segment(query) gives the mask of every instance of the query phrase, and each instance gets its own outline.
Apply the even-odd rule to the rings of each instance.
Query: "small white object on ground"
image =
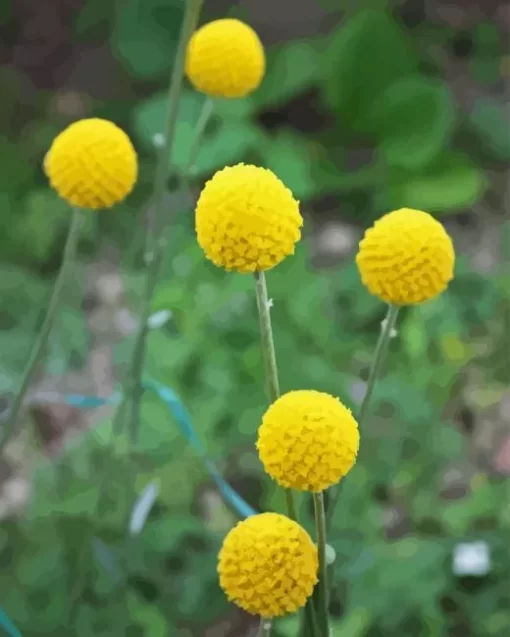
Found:
[[[491,564],[489,548],[486,542],[482,541],[457,544],[454,549],[453,556],[453,562],[452,566],[454,574],[460,576],[471,575],[482,576],[487,574],[491,569]]]

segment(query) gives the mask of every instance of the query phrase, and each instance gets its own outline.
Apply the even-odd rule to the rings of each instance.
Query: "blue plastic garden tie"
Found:
[[[6,634],[10,637],[22,637],[21,633],[18,630],[5,612],[0,607],[0,625],[3,629]]]
[[[181,433],[204,463],[209,474],[214,481],[223,497],[238,513],[243,518],[249,517],[257,513],[224,479],[214,463],[207,455],[204,445],[198,436],[193,425],[191,416],[179,396],[169,387],[151,379],[144,379],[143,384],[144,388],[155,392],[165,404],[175,420]],[[121,395],[117,393],[110,397],[105,398],[86,396],[75,394],[66,394],[65,399],[68,404],[78,408],[85,409],[120,403]]]

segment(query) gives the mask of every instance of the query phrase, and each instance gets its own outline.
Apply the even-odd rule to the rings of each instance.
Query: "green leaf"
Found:
[[[465,441],[463,436],[452,424],[444,423],[439,423],[435,428],[432,442],[436,457],[443,457],[449,460],[456,459],[461,457],[465,448]]]
[[[104,25],[108,26],[115,11],[115,3],[104,2],[104,0],[86,0],[81,9],[76,15],[74,22],[74,28],[76,35],[80,38],[92,37],[97,36],[98,28]]]
[[[510,121],[503,105],[497,100],[490,97],[478,99],[471,114],[470,118],[472,125],[489,152],[496,158],[504,161],[510,159]]]
[[[244,159],[247,153],[255,147],[260,137],[260,131],[254,126],[247,122],[234,122],[231,124],[224,123],[216,133],[204,139],[201,145],[196,164],[197,174],[202,175],[209,174],[225,166],[234,164]]]
[[[307,142],[302,137],[283,130],[274,137],[268,137],[262,147],[265,166],[274,172],[292,192],[299,199],[309,199],[317,193],[317,185],[313,175],[313,164]]]
[[[112,36],[112,46],[115,53],[131,73],[142,78],[150,78],[160,76],[169,70],[172,65],[183,15],[184,2],[180,0],[131,0],[121,4]]]
[[[389,202],[392,207],[410,207],[437,212],[445,212],[451,210],[455,210],[472,205],[482,196],[485,188],[485,180],[482,171],[465,154],[450,152],[442,155],[422,173],[414,174],[406,171],[390,173],[388,190]]]
[[[15,229],[15,239],[20,249],[37,262],[43,262],[52,255],[56,242],[65,231],[67,224],[70,220],[71,211],[68,205],[52,191],[48,189],[32,191],[26,199],[26,213],[20,217]]]
[[[476,520],[493,514],[500,506],[502,495],[502,491],[495,486],[485,482],[476,488],[467,496],[459,500],[444,503],[440,510],[440,518],[445,526],[449,534],[455,537],[463,537],[470,531]]]
[[[342,620],[333,622],[331,631],[332,633],[332,637],[362,637],[367,634],[367,632],[372,621],[372,613],[367,609],[363,607],[357,607],[348,612]]]
[[[0,26],[7,24],[11,18],[12,14],[12,0],[3,0],[0,6]]]
[[[34,167],[27,162],[20,148],[19,144],[10,143],[4,136],[0,136],[0,162],[2,166],[0,173],[0,192],[4,195],[9,196],[18,192],[25,192],[32,183]],[[6,216],[5,210],[2,210],[2,216]],[[3,209],[5,205],[2,201]]]
[[[261,108],[267,108],[291,99],[314,84],[321,72],[319,50],[320,43],[312,40],[296,40],[271,49],[268,54],[267,71],[261,86],[254,94],[253,98],[257,106]]]
[[[371,111],[370,118],[374,133],[379,140],[381,153],[389,165],[406,168],[413,170],[423,167],[436,157],[449,142],[454,122],[454,110],[449,90],[443,83],[430,81],[416,76],[402,79],[392,84],[379,98]]]
[[[500,31],[497,25],[490,21],[484,20],[475,25],[473,32],[473,40],[474,50],[470,60],[470,70],[477,82],[487,85],[495,85],[501,81],[501,59],[504,54],[505,50],[502,45],[502,40]]]
[[[382,11],[364,11],[353,17],[334,34],[321,60],[321,65],[325,98],[330,107],[338,113],[344,125],[358,132],[366,132],[371,130],[370,122],[367,118],[381,94],[394,82],[415,72],[417,68],[417,59],[404,33],[390,16]]]
[[[247,152],[256,145],[260,134],[259,129],[242,118],[230,120],[213,116],[211,123],[212,130],[206,132],[201,142],[196,164],[198,175],[205,175],[225,166],[242,160]],[[175,132],[172,153],[173,163],[181,168],[185,168],[188,162],[190,149],[194,138],[194,132],[204,98],[196,93],[184,90],[179,105],[178,126]],[[143,143],[148,147],[154,144],[154,137],[163,130],[167,107],[167,97],[160,95],[144,102],[135,110],[134,121],[135,130]]]

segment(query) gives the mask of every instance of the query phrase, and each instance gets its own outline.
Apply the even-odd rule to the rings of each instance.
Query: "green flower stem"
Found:
[[[147,253],[146,258],[148,270],[140,317],[140,323],[135,338],[135,344],[128,372],[124,395],[131,399],[131,408],[128,423],[128,430],[132,443],[136,442],[139,426],[141,401],[143,393],[141,381],[145,359],[145,345],[149,329],[148,324],[153,296],[159,277],[168,242],[165,230],[166,212],[164,204],[167,181],[170,170],[171,150],[177,123],[179,103],[184,74],[186,52],[189,39],[197,27],[199,16],[204,0],[186,0],[186,7],[169,87],[168,106],[165,129],[163,133],[163,142],[159,150],[155,176],[153,196],[154,218],[153,228],[148,230],[147,241]],[[120,408],[117,413],[119,421],[124,410]]]
[[[271,305],[268,298],[266,281],[264,272],[255,272],[257,304],[260,322],[261,340],[265,369],[268,398],[272,404],[280,395],[276,358],[270,313],[270,309]],[[289,516],[292,519],[297,520],[297,512],[293,492],[289,489],[285,489],[286,503]]]
[[[57,276],[43,323],[29,356],[20,387],[13,402],[9,417],[5,425],[0,441],[0,454],[14,432],[20,410],[43,355],[55,318],[59,305],[62,292],[74,262],[83,218],[82,210],[74,208],[63,252],[61,267]]]
[[[369,373],[366,389],[360,408],[357,419],[359,428],[361,428],[368,413],[371,399],[375,388],[376,382],[379,378],[386,355],[399,312],[399,306],[389,304],[387,313],[382,325]],[[340,488],[338,484],[334,491],[331,492],[330,502],[328,508],[328,524],[330,524],[339,498]]]
[[[197,169],[196,164],[198,157],[201,142],[206,128],[214,111],[214,103],[212,99],[207,96],[202,105],[198,120],[196,125],[188,159],[184,169],[184,174],[186,177],[193,176],[196,172]]]
[[[272,627],[272,620],[262,618],[260,621],[259,629],[257,635],[257,637],[269,637],[271,633]]]
[[[326,556],[326,519],[323,492],[313,494],[313,499],[318,549],[319,559],[319,581],[317,585],[317,619],[319,626],[321,637],[329,637],[329,603],[328,580],[328,570]]]
[[[299,637],[321,637],[319,626],[313,602],[313,596],[307,600],[307,602],[303,608],[303,615],[301,619],[301,624],[299,633]]]
[[[393,305],[389,305],[386,317],[382,325],[374,356],[370,370],[365,394],[358,415],[358,424],[360,428],[367,414],[377,379],[378,379],[388,350],[392,332],[395,326],[399,310],[399,306]]]

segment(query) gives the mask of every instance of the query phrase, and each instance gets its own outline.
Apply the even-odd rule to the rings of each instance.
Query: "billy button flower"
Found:
[[[312,390],[300,390],[286,393],[274,402],[265,413],[258,434],[257,447],[260,459],[266,472],[283,487],[317,493],[335,484],[350,471],[355,462],[359,446],[359,433],[357,423],[349,409],[336,398],[328,394]]]
[[[356,261],[363,284],[373,294],[386,302],[397,306],[418,304],[431,299],[443,292],[453,277],[455,255],[452,241],[442,225],[428,213],[407,208],[403,208],[387,214],[381,218],[368,230],[360,243]]]
[[[198,200],[196,208],[196,229],[198,242],[208,259],[219,267],[244,273],[265,271],[274,267],[287,256],[293,254],[295,245],[300,239],[303,220],[299,211],[299,205],[288,188],[269,170],[250,165],[239,164],[219,171],[206,184]]]
[[[186,73],[192,85],[199,91],[211,97],[242,98],[257,89],[263,78],[265,70],[265,56],[263,47],[257,34],[250,26],[236,19],[220,19],[204,25],[194,33],[188,45],[186,64]]]
[[[127,134],[111,121],[97,118],[80,120],[70,125],[55,138],[44,160],[44,170],[54,190],[72,206],[88,209],[96,209],[109,208],[123,200],[132,190],[137,179],[138,165],[136,152]]]
[[[317,549],[307,532],[296,522],[283,515],[275,513],[261,513],[238,523],[226,536],[219,554],[218,569],[220,584],[230,601],[249,613],[267,618],[282,616],[296,611],[305,604],[317,582],[318,560]]]

